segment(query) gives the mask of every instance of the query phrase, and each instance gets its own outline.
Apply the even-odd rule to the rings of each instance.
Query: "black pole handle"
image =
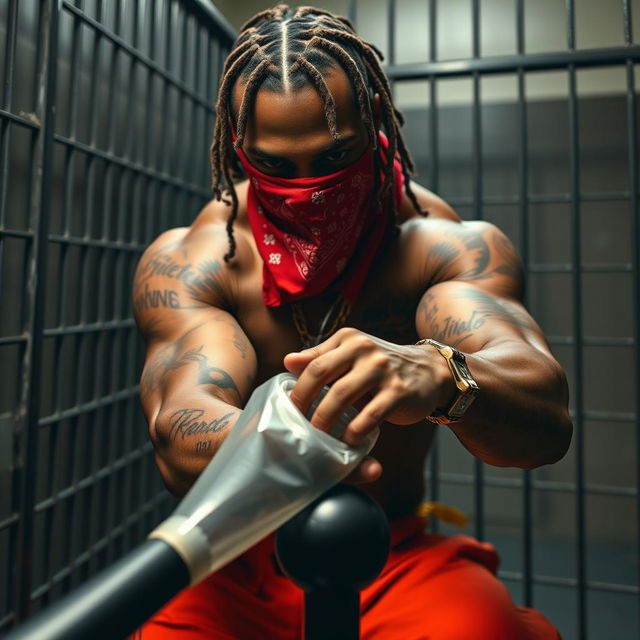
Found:
[[[360,489],[350,485],[337,485],[307,507],[279,529],[276,535],[276,550],[279,562],[286,575],[305,591],[305,640],[357,640],[359,636],[359,591],[375,580],[387,560],[390,543],[390,532],[387,518],[378,503]]]
[[[63,598],[34,616],[5,636],[3,640],[119,640],[125,638],[140,626],[153,614],[189,583],[190,579],[188,569],[180,555],[167,543],[158,539],[149,539],[131,552]]]

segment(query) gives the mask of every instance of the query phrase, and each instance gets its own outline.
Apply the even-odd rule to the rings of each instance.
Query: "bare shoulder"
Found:
[[[254,256],[241,224],[234,225],[235,257],[230,261],[224,260],[231,246],[227,229],[230,206],[214,200],[208,203],[200,212],[190,227],[181,227],[168,230],[159,235],[145,250],[138,264],[134,280],[134,310],[138,313],[157,300],[165,307],[164,301],[173,309],[193,308],[198,305],[210,305],[231,310],[234,306],[235,282],[244,269],[251,268]]]
[[[423,277],[428,286],[451,280],[471,282],[478,286],[492,290],[510,297],[522,297],[522,267],[516,251],[511,241],[497,226],[485,221],[457,221],[427,217],[425,218],[413,218],[402,225],[402,229],[409,252],[423,255]]]
[[[399,212],[401,221],[403,222],[412,218],[421,217],[427,217],[433,219],[441,219],[454,221],[460,221],[459,216],[451,206],[436,194],[416,182],[412,180],[410,185],[412,191],[416,198],[421,209],[426,215],[421,216],[417,213],[413,204],[406,193],[403,193],[403,197]]]

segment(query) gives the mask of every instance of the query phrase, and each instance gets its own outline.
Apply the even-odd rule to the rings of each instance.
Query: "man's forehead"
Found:
[[[295,114],[308,117],[312,115],[311,110],[315,112],[321,111],[324,119],[324,102],[310,78],[307,84],[296,89],[290,88],[287,92],[282,88],[278,90],[273,90],[267,87],[261,87],[256,95],[254,108],[249,111],[249,119],[257,119],[272,118],[274,109],[286,111],[291,115]],[[337,65],[326,70],[322,75],[335,104],[336,113],[339,119],[349,119],[357,115],[358,107],[354,92],[348,77],[342,68]],[[237,117],[247,84],[245,79],[241,79],[234,84],[232,111],[234,119]],[[304,112],[298,114],[299,109]]]

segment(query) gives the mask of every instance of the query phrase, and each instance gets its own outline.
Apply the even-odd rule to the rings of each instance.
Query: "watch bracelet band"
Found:
[[[438,408],[430,415],[425,418],[429,421],[438,424],[450,424],[460,421],[478,394],[479,388],[468,369],[466,365],[466,360],[463,353],[449,346],[429,338],[417,341],[416,345],[428,344],[434,347],[446,360],[456,386],[456,392],[449,404],[442,408]]]

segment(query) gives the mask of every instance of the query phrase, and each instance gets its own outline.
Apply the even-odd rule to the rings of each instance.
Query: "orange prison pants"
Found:
[[[361,592],[361,640],[560,640],[560,635],[545,617],[535,610],[515,606],[506,588],[495,576],[499,560],[493,546],[465,535],[447,536],[424,533],[426,520],[417,516],[411,516],[392,523],[392,549],[384,569],[376,581]],[[302,639],[303,592],[278,571],[273,554],[273,536],[269,536],[237,559],[197,585],[183,591],[134,634],[130,640],[298,640]]]

